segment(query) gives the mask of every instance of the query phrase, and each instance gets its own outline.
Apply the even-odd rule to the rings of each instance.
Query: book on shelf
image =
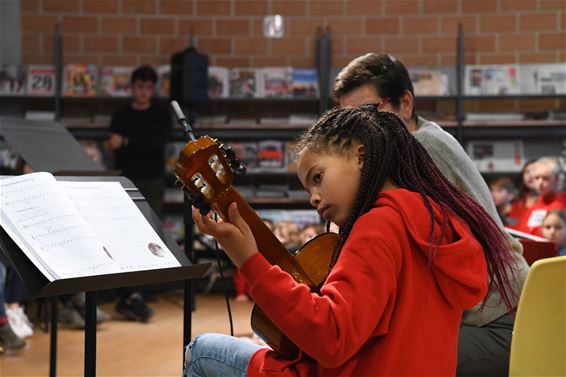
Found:
[[[46,121],[51,121],[55,120],[55,113],[51,111],[37,111],[29,110],[24,114],[25,119],[31,120]]]
[[[410,69],[409,72],[410,77],[413,84],[415,96],[442,96],[448,94],[448,76],[444,73],[440,71],[429,69]]]
[[[465,68],[465,95],[501,95],[520,94],[520,77],[518,71],[518,65],[514,64],[510,65],[467,65]]]
[[[50,173],[40,172],[18,176],[4,177],[0,180],[0,195],[3,204],[0,210],[0,225],[21,249],[35,266],[51,281],[59,279],[156,269],[181,266],[179,262],[147,221],[119,182],[111,182],[57,181]]]
[[[257,125],[258,121],[258,119],[254,118],[240,118],[228,116],[228,126],[250,127]]]
[[[554,64],[531,64],[521,65],[521,91],[525,94],[541,94],[545,95],[566,94],[566,64],[562,63],[558,63]]]
[[[286,141],[285,144],[284,148],[285,152],[285,164],[287,172],[292,172],[296,173],[297,171],[296,146],[296,142],[294,141]]]
[[[55,67],[52,65],[29,65],[27,68],[27,88],[26,93],[30,96],[53,96],[55,92]]]
[[[314,124],[316,122],[317,118],[317,114],[290,114],[289,119],[289,124],[292,125],[310,126]]]
[[[68,96],[91,97],[96,96],[97,92],[98,68],[96,65],[82,64],[69,64],[64,67],[64,88],[63,95]]]
[[[228,116],[225,114],[217,114],[215,115],[201,115],[196,118],[195,125],[197,128],[208,127],[212,127],[226,124],[228,121]]]
[[[287,192],[289,189],[289,185],[265,184],[260,184],[257,188],[255,193],[255,197],[261,199],[278,199],[287,197]]]
[[[284,144],[282,141],[274,140],[264,140],[257,143],[258,147],[257,157],[258,163],[258,168],[262,171],[285,171],[285,159]]]
[[[24,95],[26,87],[26,72],[27,70],[25,66],[19,65],[8,65],[4,64],[0,66],[0,95]]]
[[[165,192],[164,193],[164,202],[170,204],[182,204],[184,200],[184,192],[180,188],[176,187],[172,188],[166,188]]]
[[[164,65],[161,65],[156,68],[156,72],[158,77],[158,80],[155,89],[157,96],[165,98],[169,98],[170,94],[171,78],[171,66],[168,64]]]
[[[259,124],[269,126],[284,126],[289,125],[289,118],[287,117],[260,117],[259,120]]]
[[[122,66],[104,66],[101,70],[100,87],[99,94],[103,96],[118,97],[126,97],[131,96],[131,75],[134,67]]]
[[[261,77],[256,69],[252,68],[231,68],[229,71],[229,89],[230,97],[239,98],[247,98],[260,97],[260,91],[261,83],[259,82]]]
[[[212,66],[208,66],[208,94],[210,98],[226,98],[230,95],[229,88],[229,71],[226,67]]]
[[[260,82],[262,85],[260,92],[261,97],[276,98],[282,98],[291,97],[291,88],[293,76],[293,71],[291,67],[264,67],[259,70],[261,77]]]
[[[242,197],[243,198],[247,200],[251,200],[251,199],[255,198],[256,191],[256,187],[252,185],[236,185],[235,188]]]
[[[318,93],[318,84],[317,69],[302,69],[294,68],[292,71],[292,87],[291,85],[292,96],[296,98],[317,98],[319,94]]]
[[[480,172],[520,172],[525,162],[523,142],[520,140],[512,140],[508,141],[472,141],[468,142],[468,153],[474,162]]]
[[[520,113],[466,113],[465,115],[467,121],[478,121],[482,122],[497,121],[520,121],[525,119],[525,115]]]
[[[234,152],[236,157],[240,162],[243,165],[247,168],[248,172],[253,172],[257,171],[258,167],[258,144],[255,142],[232,142],[228,144]]]

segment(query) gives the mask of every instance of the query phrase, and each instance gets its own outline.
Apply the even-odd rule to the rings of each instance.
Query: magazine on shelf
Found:
[[[210,98],[227,98],[229,95],[229,71],[226,67],[210,66],[208,68],[208,94]]]
[[[64,69],[64,89],[63,94],[66,96],[70,96],[91,97],[96,96],[97,92],[98,67],[94,65],[80,64],[67,64]]]
[[[59,279],[156,269],[180,266],[180,264],[145,218],[119,182],[85,182],[57,181],[50,173],[40,172],[18,176],[4,177],[0,180],[0,195],[2,202],[0,210],[0,225],[21,249],[35,266],[51,281]]]
[[[258,144],[255,142],[232,142],[228,144],[234,152],[237,159],[247,168],[248,172],[252,172],[257,171],[258,165]]]
[[[126,97],[131,96],[131,75],[134,67],[120,66],[106,66],[101,69],[100,88],[99,92],[101,96],[120,97]]]
[[[410,69],[409,72],[414,89],[415,96],[440,96],[448,94],[448,77],[444,72],[428,69]]]
[[[264,97],[270,97],[281,98],[290,97],[292,93],[291,88],[293,76],[293,71],[291,67],[266,67],[260,69],[261,80],[260,81],[263,85],[261,92]]]
[[[520,81],[518,65],[467,65],[465,71],[465,95],[499,95],[520,94]]]
[[[229,89],[230,97],[241,98],[245,98],[260,97],[260,91],[261,83],[259,82],[261,77],[254,68],[233,68],[229,70]]]
[[[512,140],[508,141],[470,141],[468,144],[468,153],[474,162],[480,172],[520,172],[525,162],[523,142],[520,140]]]
[[[272,140],[264,140],[259,142],[258,143],[258,151],[257,155],[258,165],[259,169],[263,171],[285,171],[285,159],[284,144],[282,141]]]
[[[53,96],[55,92],[55,67],[52,65],[29,65],[27,69],[27,95],[32,96]]]
[[[0,65],[0,95],[24,95],[26,87],[26,67],[19,65]]]
[[[155,90],[157,96],[165,98],[169,98],[170,94],[170,88],[171,66],[168,64],[164,65],[161,65],[157,67],[156,71],[158,79]]]
[[[292,72],[292,85],[291,89],[293,97],[298,98],[318,98],[318,84],[317,69],[298,69],[294,68]]]
[[[521,65],[521,90],[523,94],[542,94],[547,95],[566,94],[566,63],[557,63],[555,64],[533,64]]]

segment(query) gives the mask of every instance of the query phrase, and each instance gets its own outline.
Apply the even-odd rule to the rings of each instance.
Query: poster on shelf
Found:
[[[164,65],[161,65],[157,67],[156,71],[158,78],[157,84],[155,89],[157,96],[165,98],[169,98],[170,94],[170,88],[171,66],[168,64]]]
[[[229,72],[229,87],[230,97],[239,98],[248,98],[259,97],[261,96],[260,91],[261,84],[259,81],[261,77],[254,68],[232,68]]]
[[[520,81],[518,65],[467,65],[465,71],[465,95],[499,95],[520,94]]]
[[[520,172],[525,162],[523,141],[519,140],[497,141],[485,141],[470,141],[468,144],[468,153],[474,162],[479,171],[483,173],[496,172],[506,173],[511,172]]]
[[[428,69],[410,69],[409,72],[414,89],[415,96],[439,96],[448,95],[448,77],[444,72]]]
[[[558,63],[554,64],[531,64],[521,65],[521,92],[524,94],[536,94],[549,95],[566,94],[566,64],[562,63]]]
[[[294,68],[292,72],[292,85],[291,89],[293,97],[298,98],[318,98],[318,84],[317,69],[296,69]]]
[[[266,67],[259,70],[262,77],[261,81],[263,84],[262,92],[265,97],[276,98],[283,98],[291,96],[292,74],[292,67]]]
[[[213,66],[208,66],[208,94],[210,98],[227,98],[229,95],[229,72],[227,68],[223,67]]]
[[[34,96],[53,96],[55,92],[55,67],[52,65],[29,65],[27,71],[27,95]]]
[[[0,95],[24,95],[26,86],[26,67],[19,65],[0,65]]]
[[[64,69],[64,90],[63,94],[66,96],[91,97],[96,96],[98,73],[98,68],[96,65],[78,64],[67,64]]]
[[[127,97],[131,95],[131,75],[134,67],[122,66],[106,66],[101,69],[100,88],[99,92],[101,96],[120,97]]]

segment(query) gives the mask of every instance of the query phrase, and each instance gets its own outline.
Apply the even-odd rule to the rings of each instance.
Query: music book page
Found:
[[[27,256],[50,281],[58,279],[98,275],[158,268],[180,266],[180,264],[153,230],[118,182],[59,182],[49,173],[33,173],[0,180],[0,224]]]

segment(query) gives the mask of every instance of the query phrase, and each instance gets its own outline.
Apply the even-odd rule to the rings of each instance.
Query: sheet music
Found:
[[[132,200],[118,182],[83,182],[59,181],[69,197],[100,240],[104,243],[105,251],[120,267],[121,271],[137,271],[181,266],[178,261],[148,222]]]
[[[0,223],[33,263],[40,269],[50,281],[55,279],[105,274],[120,272],[118,264],[104,252],[103,245],[84,218],[75,207],[63,189],[50,173],[33,173],[20,176],[5,178],[0,181]]]

